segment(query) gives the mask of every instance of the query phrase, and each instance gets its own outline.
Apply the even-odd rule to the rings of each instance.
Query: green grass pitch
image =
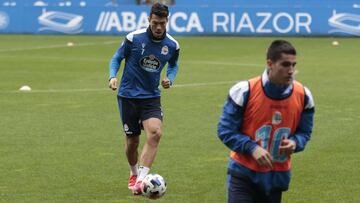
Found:
[[[124,137],[120,123],[116,97],[116,93],[107,88],[109,60],[124,37],[74,36],[50,36],[0,35],[0,202],[151,202],[143,197],[133,196],[127,188],[129,171],[124,152]],[[159,202],[226,202],[225,180],[228,150],[218,139],[216,133],[217,123],[229,88],[237,81],[260,75],[264,69],[266,48],[274,38],[218,37],[177,37],[181,47],[180,66],[175,85],[171,89],[162,91],[162,105],[165,113],[163,135],[157,157],[151,171],[162,175],[168,183],[167,193]],[[293,174],[290,189],[283,195],[283,202],[360,202],[360,136],[359,132],[360,122],[360,38],[286,38],[294,44],[298,52],[297,79],[312,90],[316,106],[315,125],[312,138],[305,151],[293,156]],[[34,90],[30,92],[18,92],[21,85],[29,85]],[[339,41],[339,46],[331,46],[333,40]],[[68,42],[73,42],[75,46],[66,46]]]

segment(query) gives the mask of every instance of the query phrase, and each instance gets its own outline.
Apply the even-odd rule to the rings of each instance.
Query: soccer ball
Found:
[[[148,174],[144,179],[141,184],[141,186],[142,194],[147,197],[151,199],[157,199],[161,197],[165,194],[166,190],[166,183],[163,177],[158,174]]]

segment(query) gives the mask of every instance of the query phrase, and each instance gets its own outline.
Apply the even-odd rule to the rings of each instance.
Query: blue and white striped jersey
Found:
[[[161,72],[164,66],[168,63],[167,72],[167,76],[173,84],[173,82],[178,70],[179,44],[173,37],[166,33],[163,40],[153,40],[150,28],[145,28],[129,33],[120,47],[113,56],[110,62],[110,78],[116,77],[118,71],[122,60],[125,59],[125,67],[123,71],[118,93],[119,96],[127,98],[150,98],[159,97],[160,95],[159,85]]]

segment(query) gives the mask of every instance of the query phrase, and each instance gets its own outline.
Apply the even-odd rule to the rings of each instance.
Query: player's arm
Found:
[[[166,78],[163,79],[161,85],[162,83],[163,88],[169,88],[173,83],[178,71],[178,61],[180,49],[177,49],[173,55],[170,59],[168,63],[167,70]]]
[[[265,149],[261,147],[253,140],[246,134],[242,134],[240,130],[243,120],[244,113],[246,104],[248,99],[248,83],[246,80],[245,82],[241,82],[231,88],[228,99],[225,103],[223,113],[218,124],[218,136],[223,143],[229,148],[233,151],[244,154],[250,154],[257,162],[261,167],[272,168],[272,158],[270,154]]]
[[[303,112],[302,112],[299,124],[294,135],[290,137],[290,141],[291,140],[295,141],[296,145],[294,152],[298,152],[303,151],[308,141],[310,140],[313,127],[313,123],[315,110],[314,101],[311,93],[308,88],[305,87],[305,106]]]
[[[121,61],[129,55],[131,48],[131,43],[129,40],[125,39],[125,40],[121,45],[120,47],[115,53],[111,59],[109,65],[109,88],[116,90],[117,88],[117,80],[116,76],[120,68],[121,62]]]
[[[246,154],[250,154],[257,146],[256,142],[252,140],[249,136],[241,133],[240,130],[243,121],[243,117],[245,109],[244,107],[247,101],[248,97],[248,82],[244,81],[239,83],[231,88],[229,95],[224,105],[223,112],[220,118],[218,125],[218,137],[227,147],[233,151],[240,153]]]

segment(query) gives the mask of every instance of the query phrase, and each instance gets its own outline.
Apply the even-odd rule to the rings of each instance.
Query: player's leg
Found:
[[[269,199],[271,203],[281,203],[282,197],[282,192],[278,191],[276,192],[272,192],[270,195]]]
[[[129,99],[118,97],[118,103],[122,122],[124,131],[126,135],[125,148],[125,153],[129,164],[130,170],[130,175],[128,183],[128,188],[132,190],[137,180],[138,174],[138,150],[139,142],[140,138],[139,137],[141,130],[139,124],[139,117],[135,101]]]
[[[162,133],[161,128],[162,121],[160,119],[156,118],[151,118],[144,121],[143,122],[144,130],[147,138],[145,143],[144,144],[143,150],[141,155],[140,162],[141,165],[149,168],[151,167],[156,155],[158,147]]]
[[[154,162],[162,133],[161,127],[162,125],[162,113],[161,109],[160,98],[154,98],[150,99],[146,99],[142,100],[140,117],[141,117],[143,127],[147,138],[144,144],[142,152],[140,158],[140,162],[139,173],[136,185],[139,185],[141,182],[149,172],[153,162]],[[133,188],[136,190],[136,186]]]
[[[143,124],[144,130],[147,138],[145,143],[144,144],[142,152],[140,158],[140,165],[137,179],[136,184],[133,189],[133,193],[138,195],[141,191],[140,190],[140,186],[142,181],[146,176],[149,172],[153,162],[154,162],[156,155],[161,136],[161,120],[157,118],[150,118],[142,122]]]
[[[273,191],[269,194],[263,194],[258,196],[259,198],[259,202],[276,203],[281,203],[282,195],[282,191]]]
[[[240,203],[238,202],[245,203],[255,203],[257,202],[255,196],[256,196],[254,187],[250,180],[248,178],[239,176],[234,176],[230,174],[228,174],[227,179],[227,202],[230,203]]]
[[[125,149],[125,153],[129,164],[130,170],[130,175],[128,183],[128,188],[131,189],[133,188],[136,183],[136,182],[138,175],[138,153],[139,139],[140,141],[139,136],[127,136],[126,138]]]
[[[125,152],[128,162],[130,166],[134,166],[137,164],[138,160],[138,148],[140,139],[139,136],[127,136],[126,139],[125,148]],[[135,173],[134,171],[135,175],[137,175],[136,171]]]

